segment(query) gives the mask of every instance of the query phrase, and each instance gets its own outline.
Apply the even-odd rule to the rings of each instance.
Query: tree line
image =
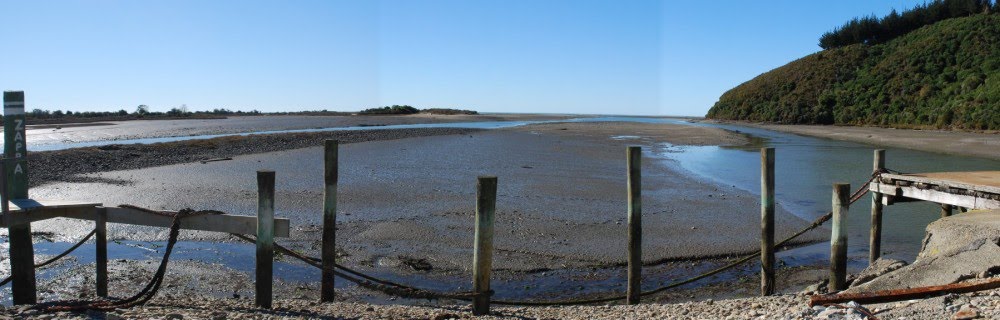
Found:
[[[880,18],[873,15],[853,19],[841,26],[823,34],[819,40],[819,46],[824,49],[830,49],[859,43],[866,44],[872,44],[883,43],[926,25],[932,24],[942,20],[982,13],[1000,13],[1000,0],[935,0],[915,7],[902,13],[893,10],[890,14]]]

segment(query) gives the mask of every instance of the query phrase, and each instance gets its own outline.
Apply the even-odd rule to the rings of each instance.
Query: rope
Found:
[[[335,264],[335,268],[339,268],[353,275],[349,275],[333,269],[335,275],[359,285],[359,286],[384,293],[390,295],[399,296],[407,298],[428,299],[443,299],[470,300],[480,294],[472,292],[444,293],[414,287],[400,284],[389,281],[376,278],[337,264]],[[274,246],[279,251],[302,261],[314,267],[321,269],[323,268],[319,258],[308,257],[275,243]],[[235,233],[231,235],[254,244],[256,240],[249,236]]]
[[[180,220],[189,216],[226,213],[214,210],[195,211],[190,209],[184,209],[176,213],[148,209],[130,205],[120,205],[122,207],[173,218],[166,250],[157,271],[146,286],[138,293],[128,298],[119,300],[83,301],[75,300],[59,301],[38,305],[34,308],[46,311],[74,311],[95,310],[108,311],[120,308],[127,308],[146,303],[154,297],[162,283],[173,248],[177,241]],[[400,297],[427,299],[451,299],[469,301],[482,294],[473,292],[443,293],[392,282],[374,277],[335,263],[334,267],[342,271],[332,270],[335,275],[365,288]],[[550,301],[516,301],[494,300],[490,303],[502,305],[539,306],[578,305],[608,302],[627,299],[625,294],[603,298]],[[648,296],[697,281],[735,267],[760,256],[762,252],[758,251],[733,262],[699,275],[651,290],[640,293],[642,297]],[[775,247],[781,247],[801,235],[822,225],[832,217],[832,211],[813,221],[809,226],[777,243]],[[302,261],[314,267],[322,269],[321,259],[308,257],[275,243],[275,248],[279,251]],[[870,179],[851,195],[849,204],[853,204],[868,192],[868,187],[882,172],[893,172],[886,169],[874,171]],[[96,233],[95,229],[81,241],[62,254],[35,267],[41,267],[61,258],[77,248]],[[240,234],[230,234],[245,241],[255,243],[256,239]],[[9,280],[4,280],[0,285],[4,284]],[[483,294],[492,295],[492,291]]]
[[[377,278],[335,263],[334,267],[344,272],[334,270],[335,275],[357,284],[362,287],[392,295],[410,298],[443,299],[441,298],[468,301],[478,294],[471,292],[445,293],[432,291]],[[626,294],[600,298],[551,301],[523,301],[491,300],[492,304],[502,305],[531,306],[579,305],[610,302],[627,299]],[[705,273],[680,281],[641,293],[640,296],[645,297],[688,284],[709,277],[740,265],[760,256],[762,252],[758,251],[740,259]],[[782,247],[801,235],[820,226],[832,218],[832,211],[816,219],[808,226],[775,244],[776,248]],[[317,268],[322,269],[321,259],[305,256],[275,243],[276,249],[308,264]],[[871,177],[858,189],[852,193],[849,203],[853,204],[868,192],[868,187],[881,173],[890,171],[880,170],[872,173]],[[252,237],[240,234],[232,234],[233,236],[252,243],[256,241]],[[776,252],[785,251],[779,248]],[[347,275],[343,272],[349,273],[354,276]]]
[[[163,258],[154,275],[143,289],[134,295],[125,299],[115,300],[70,300],[56,301],[37,305],[32,308],[46,312],[71,311],[84,311],[88,310],[107,311],[122,308],[128,308],[146,303],[154,297],[162,284],[170,256],[177,241],[180,228],[180,220],[187,217],[210,214],[216,214],[220,213],[214,210],[196,211],[189,209],[184,209],[176,213],[151,210],[128,205],[123,205],[119,207],[134,209],[163,216],[172,217],[168,242]]]
[[[90,238],[96,234],[96,229],[92,231],[82,239],[72,246],[65,251],[43,262],[34,265],[35,269],[42,268],[49,265],[66,256],[87,242]],[[0,281],[0,286],[6,285],[12,280],[12,276],[9,276]]]

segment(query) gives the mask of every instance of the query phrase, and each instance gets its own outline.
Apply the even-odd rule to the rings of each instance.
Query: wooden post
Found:
[[[846,225],[850,202],[850,184],[837,183],[833,185],[833,191],[832,204],[833,212],[832,221],[830,273],[830,291],[838,291],[846,289],[847,235],[847,227]]]
[[[95,211],[96,216],[95,223],[95,247],[96,255],[95,259],[96,271],[96,292],[99,297],[108,297],[108,264],[107,241],[107,214],[105,208],[100,208]]]
[[[641,241],[642,237],[641,210],[641,147],[635,146],[629,146],[627,149],[627,165],[628,229],[628,265],[627,304],[633,305],[640,303],[641,289],[641,276],[642,254]]]
[[[255,299],[257,307],[272,308],[272,297],[274,234],[274,208],[275,186],[275,171],[257,171],[258,191],[258,201],[256,267],[256,290]]]
[[[338,170],[338,140],[325,140],[324,157],[325,179],[323,221],[322,251],[321,302],[333,302],[335,298],[335,280],[336,244],[336,222],[337,200]]]
[[[871,203],[871,219],[869,263],[872,264],[881,256],[880,246],[881,242],[882,222],[883,207],[882,200],[883,194],[876,192],[872,192]],[[873,171],[879,171],[885,168],[885,150],[881,149],[876,149],[874,153]]]
[[[941,216],[942,218],[947,217],[952,215],[953,206],[948,204],[941,204]]]
[[[775,203],[774,199],[775,177],[775,148],[761,148],[761,238],[760,242],[761,248],[761,296],[768,296],[774,294],[775,288],[775,263],[774,240],[774,209]]]
[[[473,315],[486,315],[490,313],[490,284],[493,244],[493,229],[496,204],[497,178],[492,176],[478,176],[477,193],[476,226],[475,227],[473,277],[473,291],[478,294],[473,300]]]
[[[9,159],[4,169],[6,177],[5,182],[8,195],[3,200],[4,204],[11,199],[28,199],[28,177],[26,156],[25,103],[23,91],[5,91],[3,95],[4,105],[4,158]],[[9,232],[9,248],[12,283],[12,304],[36,304],[36,282],[34,268],[33,246],[30,223],[23,224],[8,226]]]

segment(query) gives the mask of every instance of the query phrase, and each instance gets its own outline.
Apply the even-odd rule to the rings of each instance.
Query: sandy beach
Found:
[[[898,147],[938,153],[973,156],[997,160],[1000,159],[1000,132],[985,133],[954,131],[901,129],[870,127],[843,126],[799,125],[760,124],[732,122],[726,122],[772,130],[816,137],[865,143],[880,146]]]

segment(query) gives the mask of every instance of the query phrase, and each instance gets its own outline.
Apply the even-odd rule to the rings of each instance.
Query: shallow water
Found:
[[[616,117],[596,117],[567,120],[573,122],[627,121],[650,123],[666,123],[716,127],[741,132],[754,138],[752,145],[735,147],[701,146],[664,146],[658,155],[665,165],[679,166],[692,175],[723,185],[759,194],[759,147],[776,147],[776,195],[778,205],[808,221],[830,211],[831,185],[834,181],[850,182],[855,189],[866,181],[871,169],[873,146],[863,144],[808,137],[734,125],[690,123],[679,119]],[[621,270],[597,270],[591,277],[581,278],[578,272],[551,271],[548,279],[530,277],[497,283],[496,288],[501,298],[523,297],[532,292],[563,292],[569,296],[598,292],[621,291],[624,282]],[[885,256],[907,260],[912,260],[920,246],[926,225],[939,217],[938,207],[924,203],[909,203],[887,207],[884,219],[883,245]],[[487,122],[419,124],[268,131],[248,133],[123,140],[112,140],[43,144],[31,149],[37,151],[112,144],[165,142],[251,134],[434,127],[501,128],[556,121],[498,121]],[[885,147],[887,151],[887,167],[905,172],[999,170],[1000,161]],[[211,242],[182,242],[178,247],[177,258],[219,263],[239,271],[252,272],[252,246]],[[870,201],[867,196],[852,207],[848,220],[851,267],[856,269],[866,265],[869,210]],[[810,265],[828,258],[828,244],[821,243],[778,254],[786,265]],[[427,275],[380,273],[376,271],[376,275],[446,290],[468,284],[460,277],[435,277]],[[109,247],[111,256],[117,259],[159,259],[161,252],[142,249],[164,244],[157,242],[125,242]],[[275,267],[285,281],[313,282],[318,278],[318,271],[299,263],[278,262]],[[700,263],[684,274],[649,267],[650,278],[645,284],[651,286],[713,267],[714,263]],[[37,244],[39,254],[58,252],[70,245],[66,243]],[[81,263],[92,263],[92,245],[87,245],[72,255]],[[754,271],[737,269],[710,281],[727,281]],[[57,274],[62,269],[58,267],[38,273],[42,279],[47,274]],[[574,291],[570,289],[586,284],[586,290]],[[757,210],[748,210],[748,214],[757,214]],[[630,136],[618,136],[626,141]]]

